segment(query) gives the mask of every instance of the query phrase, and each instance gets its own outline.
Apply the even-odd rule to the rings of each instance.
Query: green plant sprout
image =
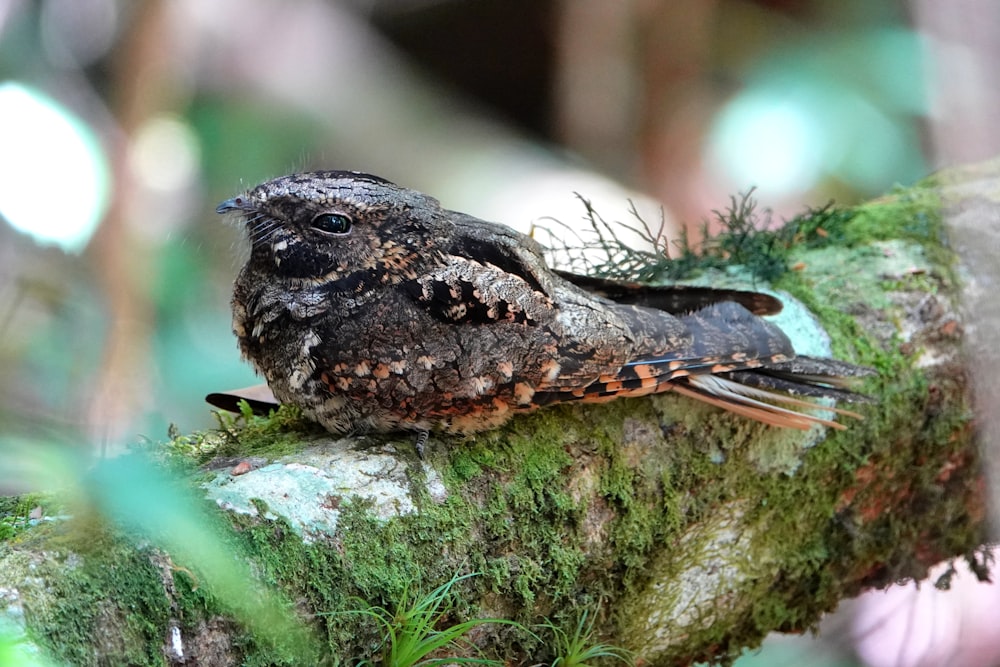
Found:
[[[634,665],[633,655],[625,649],[606,644],[593,643],[593,619],[588,623],[588,612],[584,610],[571,634],[550,621],[538,626],[552,631],[553,637],[553,649],[558,657],[551,663],[551,667],[591,667],[600,659],[607,659],[629,665]]]
[[[472,573],[460,576],[456,576],[427,594],[416,599],[410,604],[408,591],[404,591],[394,614],[381,606],[347,613],[360,613],[374,619],[386,630],[381,665],[388,667],[431,667],[441,665],[504,665],[500,661],[471,657],[428,657],[437,651],[444,649],[462,650],[459,640],[469,631],[478,626],[497,623],[523,627],[515,622],[504,619],[472,619],[437,630],[452,609],[450,593],[452,587],[458,582],[479,574]],[[366,660],[361,665],[377,664]]]

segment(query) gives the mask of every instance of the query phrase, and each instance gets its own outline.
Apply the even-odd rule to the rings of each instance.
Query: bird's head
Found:
[[[276,277],[309,280],[347,291],[380,283],[387,284],[414,276],[417,269],[432,253],[435,237],[443,233],[444,217],[437,200],[369,174],[341,171],[320,171],[288,175],[268,181],[218,205],[217,213],[238,212],[245,222],[251,245],[251,255],[247,266]]]

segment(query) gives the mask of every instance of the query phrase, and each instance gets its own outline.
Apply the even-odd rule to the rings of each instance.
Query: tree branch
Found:
[[[648,665],[667,665],[733,657],[771,631],[807,629],[843,598],[906,578],[924,578],[928,567],[947,558],[974,555],[983,540],[984,493],[960,348],[963,332],[954,257],[944,241],[939,192],[927,184],[880,199],[793,234],[786,273],[773,285],[787,303],[781,322],[800,352],[821,353],[827,341],[835,355],[879,370],[862,388],[879,402],[860,408],[866,417],[843,432],[777,430],[671,395],[585,406],[551,408],[474,438],[431,437],[425,460],[418,459],[409,438],[344,438],[300,431],[287,412],[242,428],[176,438],[170,450],[214,462],[187,477],[227,512],[222,543],[250,563],[246,585],[251,590],[276,590],[292,617],[309,631],[308,647],[289,649],[280,638],[262,636],[232,600],[212,589],[213,571],[196,555],[142,522],[103,524],[107,549],[82,548],[79,515],[62,528],[0,545],[0,599],[21,607],[32,639],[64,660],[86,654],[86,662],[135,660],[135,652],[206,662],[293,662],[303,655],[369,658],[383,631],[368,615],[342,612],[377,605],[390,609],[415,591],[429,591],[457,574],[480,573],[456,583],[451,621],[500,616],[523,624],[476,626],[467,637],[488,656],[526,664],[557,658],[542,622],[570,630],[587,614],[596,638],[631,650]],[[739,282],[731,270],[713,277]]]

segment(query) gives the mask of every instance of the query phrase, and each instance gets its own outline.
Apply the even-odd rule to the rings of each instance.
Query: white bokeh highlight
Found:
[[[94,134],[86,124],[57,103],[31,88],[16,82],[0,82],[0,216],[13,227],[43,244],[55,244],[67,251],[79,251],[86,245],[107,208],[110,185],[109,167],[103,152]]]

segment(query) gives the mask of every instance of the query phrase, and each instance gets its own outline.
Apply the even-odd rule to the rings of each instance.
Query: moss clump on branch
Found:
[[[705,272],[728,271],[738,266],[753,281],[773,283],[797,268],[796,256],[804,251],[828,247],[852,248],[880,240],[912,241],[926,247],[936,264],[950,268],[955,258],[947,251],[938,195],[932,189],[900,189],[895,193],[861,206],[842,208],[830,204],[809,210],[779,225],[775,224],[769,211],[759,209],[751,191],[731,198],[727,209],[714,212],[713,220],[701,223],[697,244],[692,241],[686,227],[675,241],[662,235],[662,220],[658,230],[641,217],[633,205],[630,209],[634,222],[608,221],[583,197],[578,197],[585,208],[585,220],[589,228],[580,233],[554,220],[573,240],[568,242],[545,226],[538,226],[540,231],[557,240],[553,247],[573,270],[606,278],[644,282],[655,284],[696,279]],[[625,240],[625,232],[635,236],[640,244]]]

